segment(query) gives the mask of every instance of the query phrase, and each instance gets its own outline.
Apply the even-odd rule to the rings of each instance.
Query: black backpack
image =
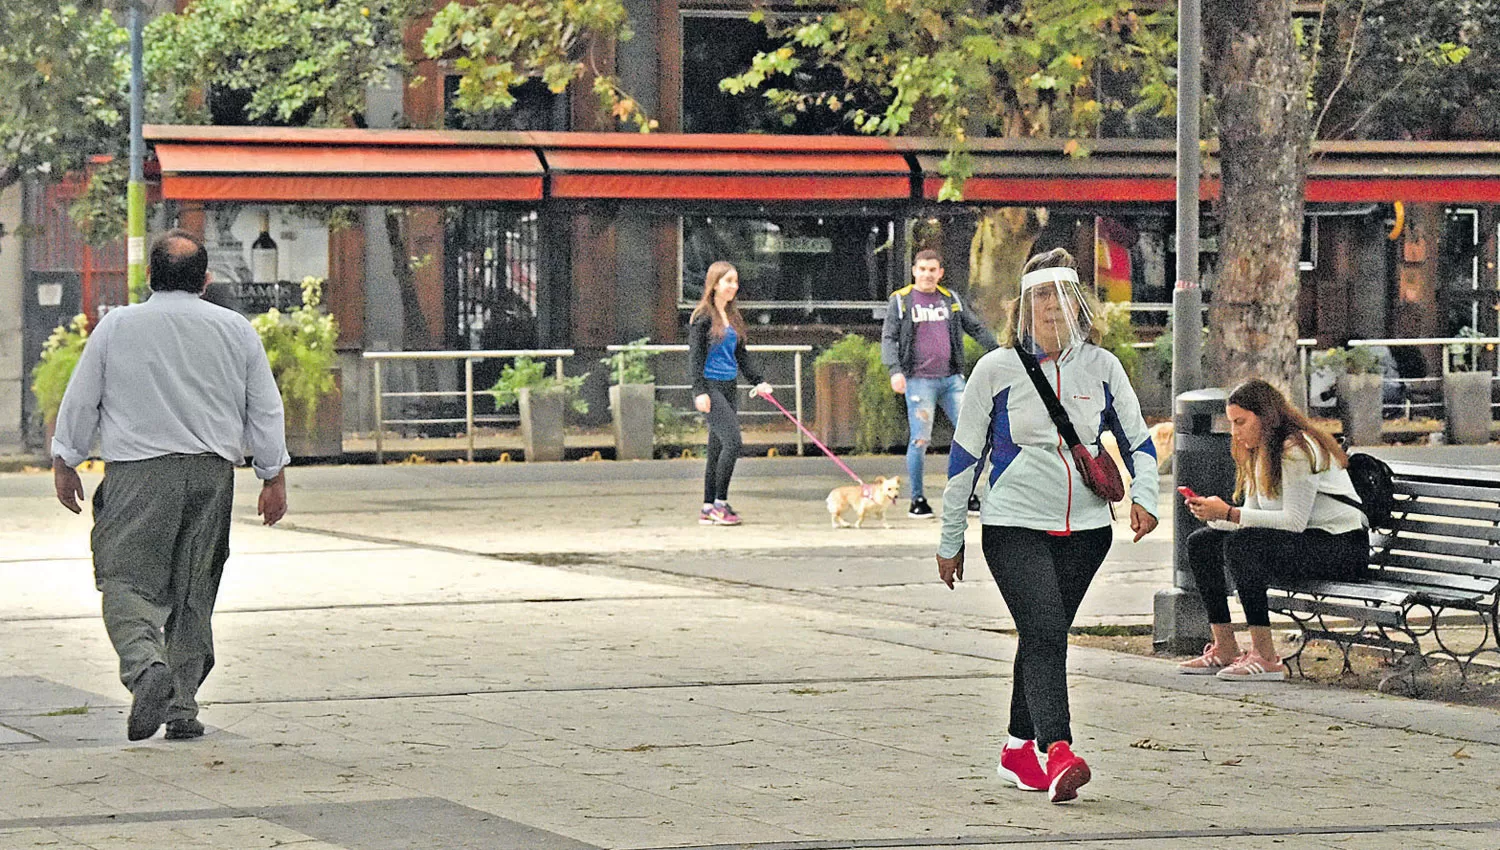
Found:
[[[1392,472],[1386,463],[1366,453],[1355,453],[1348,456],[1347,470],[1358,497],[1358,501],[1341,496],[1333,495],[1335,499],[1360,509],[1366,516],[1372,528],[1388,527],[1395,503]]]

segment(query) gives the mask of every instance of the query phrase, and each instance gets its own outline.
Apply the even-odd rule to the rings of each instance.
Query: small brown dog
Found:
[[[880,519],[884,528],[890,528],[885,516],[886,510],[898,500],[900,494],[899,475],[888,478],[880,476],[871,485],[852,485],[835,488],[829,493],[826,502],[831,518],[832,528],[851,526],[841,515],[847,510],[852,510],[857,515],[852,527],[860,528],[866,516],[874,516]]]

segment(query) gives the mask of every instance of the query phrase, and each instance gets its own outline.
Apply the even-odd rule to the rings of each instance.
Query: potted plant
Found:
[[[497,408],[515,404],[519,406],[524,453],[527,461],[562,460],[564,456],[564,411],[569,407],[576,413],[587,413],[590,405],[578,395],[586,376],[550,377],[545,376],[546,364],[527,357],[519,357],[503,369],[500,377],[490,390]]]
[[[612,383],[608,391],[617,460],[634,459],[650,459],[653,455],[656,425],[655,377],[648,362],[657,352],[646,350],[650,338],[641,338],[627,343],[625,347],[600,361],[608,366]]]
[[[1491,393],[1493,373],[1478,370],[1479,346],[1471,343],[1453,343],[1448,346],[1449,368],[1444,374],[1443,387],[1446,438],[1450,444],[1483,444],[1489,441],[1492,422]],[[1481,336],[1473,327],[1465,327],[1457,335],[1471,340]]]
[[[52,437],[63,396],[81,355],[89,333],[88,320],[86,314],[77,314],[69,324],[56,327],[44,344],[39,360],[31,372],[31,388],[38,404],[38,410],[43,420],[46,444],[43,450],[50,454]]]
[[[321,307],[322,280],[308,276],[302,282],[302,305],[284,312],[274,308],[251,319],[264,347],[285,407],[288,452],[295,457],[331,457],[342,454],[342,424],[341,385],[335,347],[338,331],[338,322]]]
[[[873,344],[857,334],[849,334],[820,353],[814,361],[814,430],[824,443],[833,447],[847,447],[855,445],[859,426],[859,390],[869,363],[870,351]]]
[[[1313,356],[1311,364],[1315,370],[1327,370],[1336,376],[1337,407],[1345,441],[1351,445],[1375,445],[1381,442],[1383,376],[1380,364],[1374,353],[1365,348],[1331,348]]]

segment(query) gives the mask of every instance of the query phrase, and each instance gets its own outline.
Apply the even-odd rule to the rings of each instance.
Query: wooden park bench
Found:
[[[1392,680],[1405,675],[1416,688],[1416,674],[1435,658],[1455,661],[1465,682],[1476,659],[1487,656],[1500,664],[1500,634],[1497,630],[1497,602],[1500,598],[1500,473],[1466,468],[1391,462],[1395,501],[1390,521],[1371,531],[1371,572],[1360,582],[1322,581],[1281,582],[1271,587],[1270,609],[1291,617],[1301,629],[1302,640],[1297,652],[1286,659],[1302,672],[1300,656],[1311,638],[1332,643],[1342,649],[1344,672],[1351,672],[1350,651],[1354,646],[1371,646],[1392,653],[1394,664],[1379,685],[1383,689]]]

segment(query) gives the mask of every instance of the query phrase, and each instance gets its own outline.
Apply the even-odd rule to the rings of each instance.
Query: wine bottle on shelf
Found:
[[[253,283],[266,284],[275,284],[278,280],[278,245],[269,233],[270,215],[268,211],[261,213],[261,222],[260,233],[251,246],[251,279]]]

